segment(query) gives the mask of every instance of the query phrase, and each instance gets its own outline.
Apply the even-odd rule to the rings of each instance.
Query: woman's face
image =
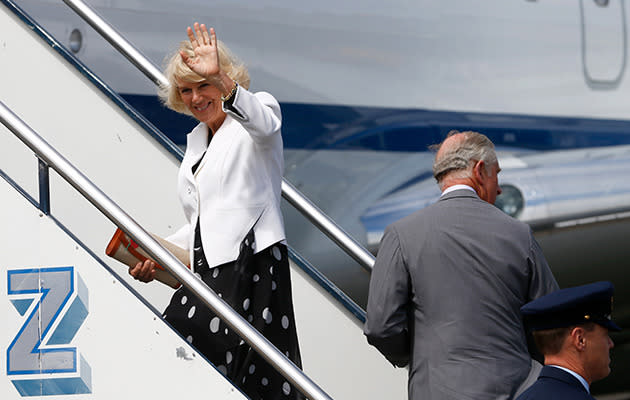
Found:
[[[219,90],[212,85],[205,81],[195,83],[177,79],[178,91],[183,103],[184,103],[196,119],[207,124],[214,133],[219,128],[225,119],[226,115],[222,108],[221,94]]]

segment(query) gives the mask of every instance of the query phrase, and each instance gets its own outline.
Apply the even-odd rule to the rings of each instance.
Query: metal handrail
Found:
[[[88,5],[81,1],[68,1],[64,0],[64,2],[86,21],[103,37],[122,54],[157,85],[168,85],[168,81],[166,78],[154,64],[129,42],[108,23],[104,20]]]
[[[110,220],[125,231],[133,239],[143,247],[151,257],[167,268],[179,281],[199,298],[267,361],[296,387],[301,392],[311,400],[333,400],[326,393],[278,350],[275,346],[216,294],[200,279],[167,250],[84,175],[0,101],[0,122],[10,130],[42,160],[52,168]]]
[[[349,235],[336,223],[309,200],[283,177],[282,188],[282,196],[294,207],[343,250],[369,272],[371,272],[375,261],[374,256],[357,241]],[[121,35],[107,22],[97,14],[95,10],[80,0],[62,0],[98,32],[114,47],[151,80],[158,85],[168,85],[168,80],[154,64]]]
[[[283,179],[282,186],[283,196],[292,206],[298,210],[334,242],[343,249],[365,268],[370,272],[375,262],[374,256],[368,251],[314,204],[287,180]]]

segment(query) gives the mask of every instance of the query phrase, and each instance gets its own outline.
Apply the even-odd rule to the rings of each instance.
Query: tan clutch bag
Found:
[[[130,238],[119,228],[118,228],[108,244],[106,250],[107,255],[121,262],[129,267],[134,267],[138,262],[142,262],[151,257]],[[189,252],[166,240],[155,235],[152,235],[160,244],[168,250],[185,265],[190,269]],[[157,265],[157,269],[155,277],[157,280],[173,288],[177,288],[182,284],[174,277],[161,265]]]

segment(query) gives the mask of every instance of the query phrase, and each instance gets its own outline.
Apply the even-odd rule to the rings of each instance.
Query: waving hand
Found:
[[[181,57],[191,70],[204,78],[213,80],[218,78],[220,72],[220,68],[216,36],[214,29],[210,28],[209,34],[205,25],[194,22],[194,30],[190,27],[187,28],[187,33],[196,57],[190,58],[186,53],[180,52]]]

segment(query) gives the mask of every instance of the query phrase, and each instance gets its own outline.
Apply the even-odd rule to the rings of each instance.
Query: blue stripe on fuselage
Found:
[[[338,149],[396,151],[425,151],[430,144],[440,142],[450,130],[474,130],[485,134],[498,146],[516,147],[522,149],[542,150],[569,149],[630,144],[630,121],[580,118],[552,117],[506,114],[499,114],[368,107],[291,103],[283,102],[281,106],[283,114],[283,138],[286,149]],[[185,136],[197,124],[193,118],[169,110],[162,106],[156,96],[122,94],[121,96],[178,145],[185,145]]]

